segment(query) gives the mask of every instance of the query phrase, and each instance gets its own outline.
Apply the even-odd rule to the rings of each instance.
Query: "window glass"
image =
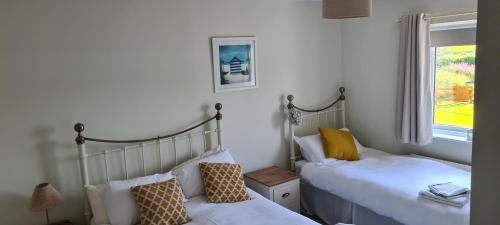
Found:
[[[443,125],[467,128],[473,128],[474,85],[475,71],[475,57],[476,45],[465,45],[463,46],[457,46],[435,47],[435,89],[434,124],[439,125]]]

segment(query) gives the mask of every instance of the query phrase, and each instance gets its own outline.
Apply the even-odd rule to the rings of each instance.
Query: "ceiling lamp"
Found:
[[[323,0],[323,18],[330,19],[356,18],[357,17],[366,17],[371,16],[372,12],[372,0]]]

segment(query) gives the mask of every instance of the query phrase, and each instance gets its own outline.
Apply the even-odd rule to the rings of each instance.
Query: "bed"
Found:
[[[462,168],[438,161],[420,157],[395,155],[362,146],[357,148],[363,148],[359,161],[349,161],[330,159],[320,162],[309,162],[305,160],[295,151],[297,147],[295,142],[296,136],[305,136],[317,132],[317,127],[345,127],[345,88],[340,88],[340,95],[333,104],[318,110],[307,110],[293,105],[293,96],[288,98],[289,121],[290,157],[292,167],[301,174],[301,206],[303,211],[317,216],[327,223],[332,224],[340,222],[362,225],[464,225],[469,224],[469,218],[470,202],[461,208],[444,205],[418,197],[418,192],[429,184],[449,181],[470,188],[470,172]],[[301,123],[297,123],[297,115],[291,115],[290,111],[299,111],[306,114],[300,116]]]
[[[211,117],[186,129],[166,135],[162,135],[149,138],[129,140],[118,140],[94,138],[84,135],[85,126],[81,123],[75,124],[74,129],[77,133],[75,140],[78,148],[81,175],[84,199],[84,214],[87,224],[97,225],[112,224],[122,224],[133,225],[137,224],[139,219],[135,201],[130,193],[130,188],[141,185],[158,183],[177,178],[183,194],[185,208],[192,220],[188,225],[227,225],[274,224],[319,225],[310,219],[287,209],[265,198],[252,190],[247,189],[252,199],[234,203],[208,203],[204,194],[195,194],[203,189],[200,176],[190,172],[195,167],[189,167],[200,162],[235,163],[227,149],[223,145],[221,103],[216,103],[215,108],[217,113]],[[191,184],[201,184],[183,186],[183,182]]]

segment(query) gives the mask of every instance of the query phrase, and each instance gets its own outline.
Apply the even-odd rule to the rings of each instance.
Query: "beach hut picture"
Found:
[[[220,40],[225,38],[213,38],[213,45],[214,67],[214,77],[215,91],[217,92],[229,90],[237,90],[253,88],[257,88],[255,69],[255,40],[246,40],[249,38],[227,38],[230,40]]]
[[[238,83],[243,82],[247,82],[251,80],[248,64],[248,60],[244,61],[235,56],[228,62],[224,62],[221,58],[221,83],[224,84]]]

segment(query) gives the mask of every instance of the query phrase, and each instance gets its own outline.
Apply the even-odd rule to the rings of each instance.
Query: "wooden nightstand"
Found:
[[[274,166],[248,173],[244,176],[246,185],[253,190],[267,198],[295,212],[300,212],[300,176],[293,172],[288,170]]]

